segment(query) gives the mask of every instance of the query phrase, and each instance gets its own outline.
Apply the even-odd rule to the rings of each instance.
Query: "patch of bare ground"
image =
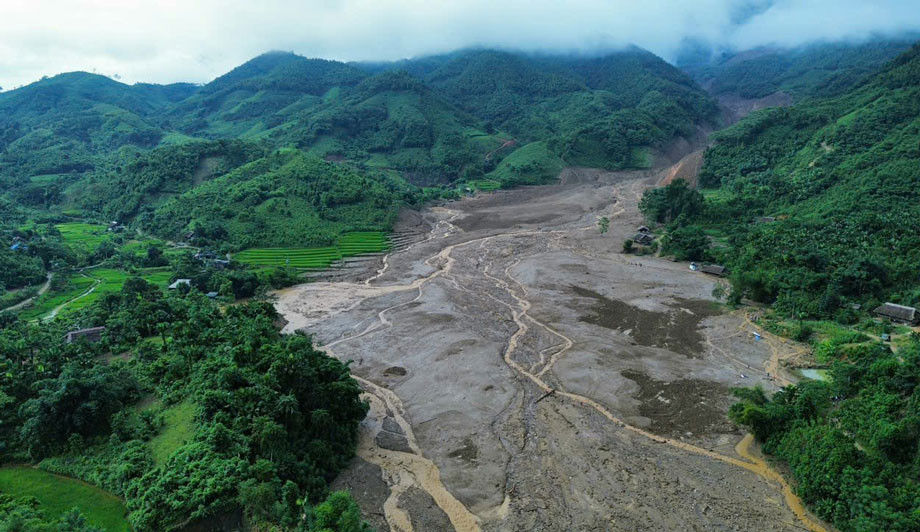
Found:
[[[578,320],[607,328],[625,332],[639,345],[663,348],[690,357],[699,356],[703,349],[703,337],[699,330],[699,324],[707,317],[719,314],[713,302],[681,299],[677,299],[668,312],[657,312],[645,310],[614,299],[609,299],[598,293],[583,287],[572,286],[572,290],[578,297],[594,299],[594,304],[589,308],[590,313],[580,316]]]
[[[622,242],[643,222],[636,206],[641,195],[666,169],[636,172],[610,172],[586,169],[567,169],[559,185],[498,192],[424,210],[419,215],[431,229],[419,244],[387,256],[382,268],[366,281],[313,283],[279,292],[277,306],[289,321],[288,331],[306,328],[331,355],[350,361],[371,405],[358,450],[360,461],[379,467],[379,474],[359,461],[343,475],[342,484],[370,494],[365,474],[381,478],[389,488],[384,501],[361,494],[359,502],[368,516],[382,509],[387,530],[529,531],[534,530],[775,530],[822,529],[799,507],[783,479],[766,465],[734,451],[741,435],[724,421],[729,387],[759,382],[771,389],[766,367],[788,350],[752,338],[751,323],[734,314],[718,314],[710,298],[715,279],[689,270],[685,264],[621,254]],[[596,223],[601,215],[611,219],[610,232],[600,235]]]

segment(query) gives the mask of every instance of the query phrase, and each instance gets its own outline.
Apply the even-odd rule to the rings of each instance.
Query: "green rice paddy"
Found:
[[[282,266],[307,269],[319,269],[326,268],[335,262],[344,258],[363,254],[384,252],[389,249],[389,240],[384,232],[353,232],[343,235],[334,247],[302,248],[250,248],[234,255],[233,259],[248,265],[269,266]]]
[[[55,227],[61,234],[62,239],[67,243],[75,247],[88,251],[92,251],[100,244],[109,238],[109,234],[104,225],[75,222],[56,224]]]

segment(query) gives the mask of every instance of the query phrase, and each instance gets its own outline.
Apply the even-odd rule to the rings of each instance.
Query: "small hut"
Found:
[[[102,333],[107,329],[103,326],[95,327],[76,330],[68,332],[65,336],[65,343],[70,344],[78,340],[83,339],[89,342],[96,342],[100,340]]]
[[[918,315],[916,308],[887,302],[878,307],[873,311],[875,315],[883,318],[887,318],[894,322],[909,324],[914,325],[920,322],[920,315]]]
[[[710,265],[704,265],[700,270],[701,272],[721,277],[726,275],[728,269],[723,266],[719,265],[712,264]]]

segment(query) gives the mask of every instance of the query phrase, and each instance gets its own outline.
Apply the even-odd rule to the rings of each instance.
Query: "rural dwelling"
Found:
[[[168,289],[172,290],[177,289],[182,285],[189,286],[190,288],[191,284],[191,279],[179,279],[174,282],[168,286]]]
[[[650,233],[638,233],[631,238],[637,244],[643,245],[647,245],[651,244],[654,240],[654,235]]]
[[[103,326],[95,327],[71,331],[66,334],[65,338],[65,342],[69,344],[80,339],[84,339],[88,342],[96,342],[100,340],[102,333],[107,329]]]
[[[894,322],[909,324],[914,325],[920,322],[920,316],[915,308],[887,302],[873,310],[875,315],[883,318],[887,318]]]
[[[718,276],[723,276],[727,273],[727,269],[723,266],[719,265],[705,265],[699,270],[705,273]]]

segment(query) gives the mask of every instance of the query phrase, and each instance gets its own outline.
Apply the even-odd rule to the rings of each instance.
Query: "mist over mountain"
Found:
[[[0,86],[11,89],[50,75],[77,70],[102,73],[131,82],[208,82],[251,57],[272,49],[292,51],[305,56],[348,61],[373,61],[415,58],[470,47],[539,52],[597,54],[636,45],[673,61],[688,40],[700,41],[715,49],[741,50],[764,46],[794,47],[813,42],[854,41],[920,30],[920,12],[913,1],[899,0],[872,2],[816,0],[706,0],[698,2],[629,2],[622,0],[579,0],[568,2],[511,0],[499,3],[477,0],[426,5],[404,0],[386,0],[372,3],[350,0],[335,2],[276,0],[256,6],[248,2],[207,0],[184,6],[182,11],[162,9],[154,3],[87,3],[77,10],[60,9],[54,3],[26,2],[5,6],[0,28]]]

